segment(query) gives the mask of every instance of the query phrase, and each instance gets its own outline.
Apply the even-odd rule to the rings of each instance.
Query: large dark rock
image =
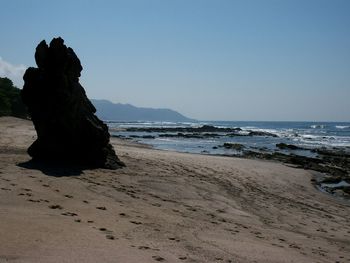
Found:
[[[80,73],[83,69],[79,59],[74,52],[73,49],[66,46],[62,38],[54,38],[48,46],[44,40],[36,47],[35,59],[38,68],[29,67],[24,75],[24,86],[21,94],[23,101],[27,106],[38,136],[37,140],[29,147],[28,151],[29,155],[38,160],[43,160],[66,161],[70,163],[77,164],[114,169],[118,168],[124,165],[118,158],[112,146],[109,142],[110,135],[108,131],[108,127],[100,120],[95,115],[96,109],[87,97],[84,89],[79,82]]]

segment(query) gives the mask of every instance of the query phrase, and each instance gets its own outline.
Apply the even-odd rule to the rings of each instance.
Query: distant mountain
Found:
[[[188,118],[177,112],[173,110],[169,109],[159,109],[136,107],[129,104],[113,103],[107,100],[101,100],[91,99],[92,102],[96,108],[98,117],[104,120],[125,121],[165,121],[180,122],[184,122],[195,121],[192,119]]]

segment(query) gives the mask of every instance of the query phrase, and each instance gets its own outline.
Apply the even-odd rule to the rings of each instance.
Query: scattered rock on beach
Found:
[[[54,38],[48,46],[44,39],[36,48],[35,58],[38,68],[31,67],[27,69],[24,75],[24,86],[21,94],[23,101],[28,108],[32,120],[36,129],[38,137],[36,141],[29,147],[28,152],[34,159],[40,160],[69,161],[73,163],[82,164],[97,167],[101,167],[115,169],[125,165],[118,158],[112,146],[109,142],[110,135],[108,131],[108,127],[95,115],[96,109],[87,97],[84,89],[79,82],[80,73],[83,69],[79,59],[72,48],[65,46],[63,38]]]

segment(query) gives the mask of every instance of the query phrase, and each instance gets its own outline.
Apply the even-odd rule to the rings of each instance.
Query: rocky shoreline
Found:
[[[338,197],[342,197],[350,200],[350,155],[341,149],[336,149],[331,150],[323,148],[313,150],[318,154],[316,158],[292,154],[286,154],[278,152],[266,153],[257,152],[249,150],[243,151],[242,157],[252,159],[256,159],[271,160],[294,165],[299,168],[315,171],[321,173],[321,175],[312,179],[312,182],[318,187],[324,191]]]
[[[276,147],[281,149],[302,150],[308,150],[315,153],[317,157],[309,157],[291,153],[287,154],[278,151],[270,152],[264,152],[264,149],[257,149],[257,151],[248,149],[243,145],[238,143],[226,143],[218,146],[226,149],[230,149],[241,152],[238,154],[224,154],[223,156],[237,157],[251,159],[270,160],[293,165],[298,168],[315,171],[319,173],[319,175],[311,180],[317,187],[326,192],[335,196],[344,198],[350,201],[350,153],[340,148],[334,148],[330,149],[326,148],[309,149],[294,145],[290,145],[276,144]]]
[[[241,152],[238,154],[225,154],[221,156],[237,157],[251,159],[269,160],[294,165],[295,167],[318,172],[320,176],[311,179],[312,183],[322,190],[337,197],[341,197],[350,200],[350,154],[342,149],[336,148],[330,149],[322,148],[309,150],[316,153],[316,157],[310,157],[298,155],[292,153],[288,154],[282,153],[277,151],[273,152],[267,152],[248,150],[244,145],[237,143],[225,143],[222,145],[217,146]],[[308,150],[295,145],[289,145],[289,149]]]
[[[135,127],[125,128],[124,130],[128,132],[137,132],[158,133],[162,133],[159,137],[175,137],[198,138],[204,138],[213,137],[228,136],[232,137],[237,136],[263,136],[278,137],[278,135],[271,133],[262,131],[244,130],[240,128],[229,128],[217,127],[209,125],[205,125],[198,127]]]
[[[350,151],[348,148],[336,147],[328,148],[324,147],[316,148],[307,148],[292,144],[282,143],[276,143],[274,150],[263,148],[246,147],[244,144],[233,142],[227,142],[220,145],[214,146],[211,149],[219,149],[232,150],[232,153],[220,154],[212,154],[217,155],[254,159],[270,160],[293,165],[299,168],[316,171],[321,175],[312,179],[312,183],[316,185],[319,189],[335,196],[344,198],[350,200]],[[148,133],[143,135],[137,134],[133,134],[128,136],[116,134],[112,136],[124,139],[143,139],[168,138],[202,139],[227,137],[244,136],[278,137],[278,135],[268,132],[263,131],[243,130],[240,128],[227,128],[205,125],[200,127],[134,127],[122,129],[123,131],[135,133]],[[300,151],[310,153],[310,156],[300,155]],[[202,154],[211,154],[211,152],[203,150]]]

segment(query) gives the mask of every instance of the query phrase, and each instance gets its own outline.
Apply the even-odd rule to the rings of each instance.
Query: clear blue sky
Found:
[[[68,46],[72,47],[80,58],[84,68],[81,79],[89,97],[154,108],[169,107],[190,117],[205,120],[311,120],[350,121],[350,1],[346,0],[228,0],[164,0],[86,1],[62,0],[58,1],[18,0],[0,0],[1,12],[0,73],[12,76],[16,84],[20,85],[20,74],[25,66],[34,66],[34,49],[43,38],[49,42],[54,36],[62,36]]]

